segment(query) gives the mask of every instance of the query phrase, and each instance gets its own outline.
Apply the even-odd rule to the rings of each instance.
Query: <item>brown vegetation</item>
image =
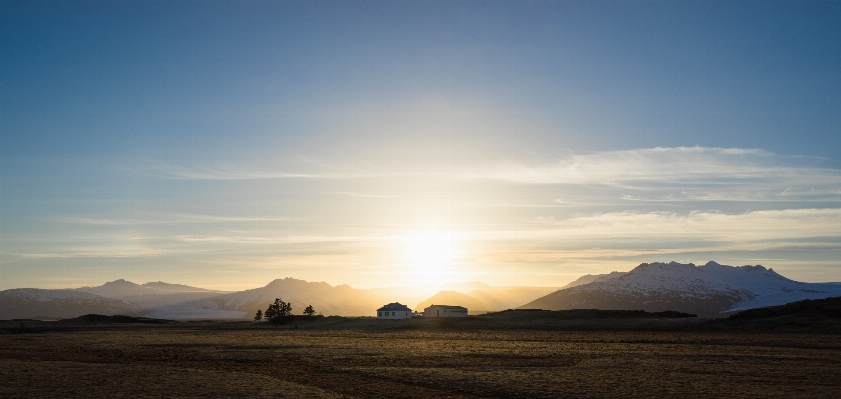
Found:
[[[260,397],[457,398],[494,397],[507,398],[692,397],[835,398],[841,383],[841,336],[834,334],[635,331],[573,331],[514,329],[493,330],[466,328],[472,321],[408,321],[428,323],[424,328],[390,328],[413,324],[365,319],[323,318],[310,324],[280,326],[245,322],[233,323],[215,322],[80,326],[77,331],[47,332],[46,324],[30,323],[17,333],[7,328],[0,338],[0,397]],[[692,321],[696,318],[677,318],[670,321]],[[614,323],[617,319],[603,319],[602,323]]]

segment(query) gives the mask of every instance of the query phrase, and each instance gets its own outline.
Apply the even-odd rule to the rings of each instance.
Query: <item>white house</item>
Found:
[[[377,310],[377,319],[407,319],[412,317],[412,310],[405,305],[396,302],[385,305]]]
[[[434,304],[426,308],[425,308],[423,313],[424,317],[468,317],[468,309],[461,306],[443,305],[434,305]]]

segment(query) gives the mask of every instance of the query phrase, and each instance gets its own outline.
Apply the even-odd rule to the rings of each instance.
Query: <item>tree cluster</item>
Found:
[[[293,319],[291,302],[290,304],[277,297],[274,302],[269,305],[265,312],[258,309],[253,320],[259,322],[264,319],[268,321],[277,323]],[[309,317],[313,317],[316,312],[312,306],[309,304],[303,312],[303,314]]]
[[[273,322],[279,321],[290,316],[292,311],[291,303],[285,303],[281,298],[276,298],[274,303],[270,304],[264,313],[264,316],[268,321]]]

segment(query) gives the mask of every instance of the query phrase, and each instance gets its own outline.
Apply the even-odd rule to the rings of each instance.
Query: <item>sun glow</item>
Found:
[[[456,257],[456,250],[451,232],[423,231],[406,236],[406,253],[416,285],[434,285],[444,283],[448,281],[452,272],[452,264]]]

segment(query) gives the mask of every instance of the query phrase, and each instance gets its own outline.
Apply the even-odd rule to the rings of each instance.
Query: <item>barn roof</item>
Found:
[[[447,309],[466,309],[465,307],[454,305],[436,305],[432,304],[434,305],[430,305],[430,307],[439,307]]]
[[[376,310],[379,311],[413,311],[405,305],[395,302],[396,303],[391,303],[384,306]]]

